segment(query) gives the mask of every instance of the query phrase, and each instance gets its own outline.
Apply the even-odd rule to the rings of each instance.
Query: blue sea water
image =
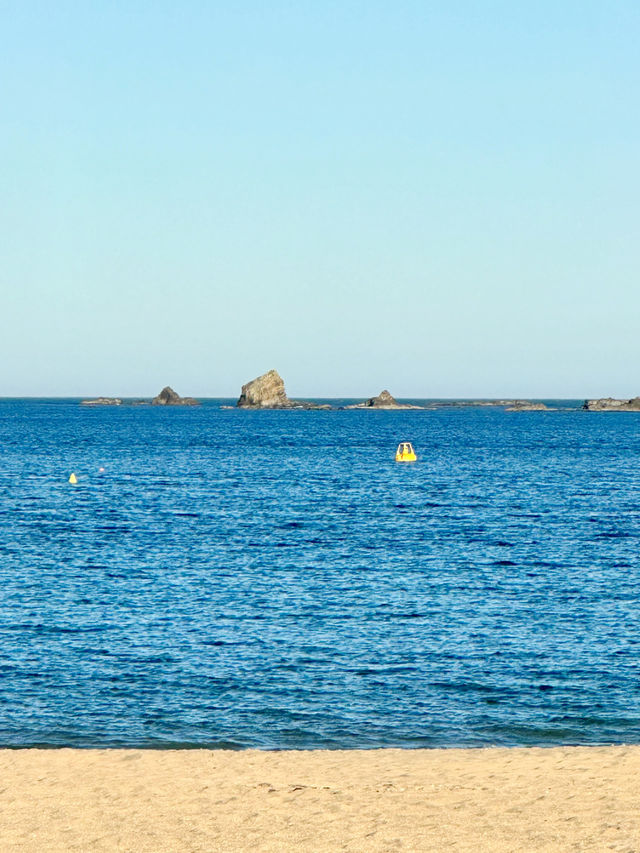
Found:
[[[558,411],[510,413],[500,409],[441,409],[430,411],[237,411],[210,400],[198,409],[135,407],[87,409],[75,401],[1,400],[0,413],[0,745],[301,748],[583,744],[640,742],[640,414],[582,412],[566,403]],[[393,458],[397,442],[412,440],[420,458],[415,465],[397,465]]]

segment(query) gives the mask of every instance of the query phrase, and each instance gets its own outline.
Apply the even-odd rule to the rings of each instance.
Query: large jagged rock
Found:
[[[383,390],[378,396],[370,398],[362,403],[354,404],[344,407],[347,409],[419,409],[422,407],[409,404],[404,404],[398,403],[388,390]]]
[[[171,387],[167,386],[152,400],[151,405],[176,406],[194,406],[199,405],[199,402],[193,398],[189,397],[180,397]]]
[[[591,400],[586,400],[582,408],[585,410],[594,411],[640,411],[640,397],[632,398],[628,400],[616,399],[610,397]]]
[[[236,405],[240,408],[261,409],[330,409],[330,406],[304,401],[290,400],[285,391],[284,381],[276,370],[273,369],[242,386],[241,393]]]
[[[240,397],[237,402],[237,406],[241,408],[291,408],[291,402],[287,396],[285,390],[284,382],[277,371],[273,369],[242,386]]]

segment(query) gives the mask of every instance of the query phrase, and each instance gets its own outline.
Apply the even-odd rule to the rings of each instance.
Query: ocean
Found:
[[[424,411],[248,411],[220,408],[234,401],[208,400],[200,408],[81,407],[76,400],[4,400],[0,404],[0,747],[208,747],[281,749],[640,743],[640,414],[580,412],[578,401],[562,401],[557,411],[510,413],[498,408],[446,408]],[[405,466],[394,462],[394,450],[401,439],[413,442],[419,461]]]

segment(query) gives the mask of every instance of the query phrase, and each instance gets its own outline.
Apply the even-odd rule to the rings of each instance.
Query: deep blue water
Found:
[[[516,413],[490,409],[415,411],[254,412],[220,409],[218,400],[196,409],[82,408],[74,401],[0,401],[0,745],[318,747],[437,746],[640,742],[640,415],[571,411]],[[397,442],[411,439],[420,457],[414,466],[392,461]],[[67,482],[72,470],[79,476],[76,487]]]

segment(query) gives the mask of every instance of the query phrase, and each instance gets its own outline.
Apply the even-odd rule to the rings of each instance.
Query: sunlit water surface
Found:
[[[83,408],[75,401],[4,401],[0,401],[0,745],[173,746],[291,748],[640,742],[640,415],[562,411],[514,413],[491,409],[416,411],[251,412],[222,409],[216,400],[197,409]],[[392,457],[402,439],[412,440],[420,458],[415,465],[398,465]]]

